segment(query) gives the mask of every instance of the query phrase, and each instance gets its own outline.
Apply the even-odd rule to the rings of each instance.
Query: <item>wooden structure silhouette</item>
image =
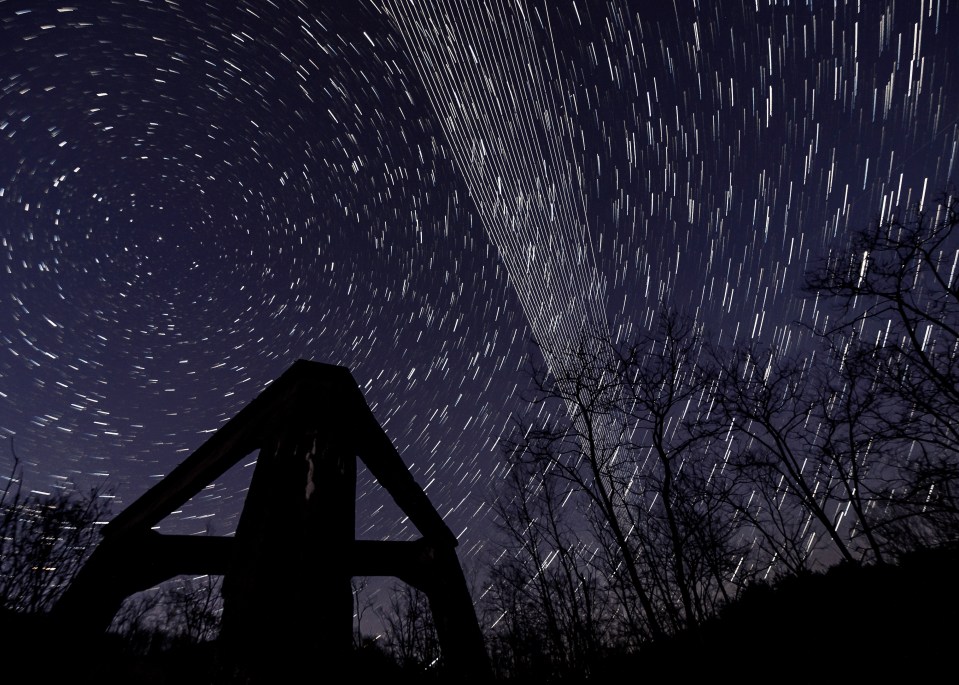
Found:
[[[74,636],[92,630],[105,631],[125,597],[179,574],[223,574],[223,620],[220,640],[225,662],[245,682],[282,682],[282,678],[339,665],[352,653],[352,576],[394,576],[423,591],[428,597],[445,665],[463,681],[487,680],[490,670],[471,599],[455,551],[457,541],[412,475],[373,415],[348,368],[299,360],[173,471],[103,527],[103,539],[53,612]],[[163,535],[152,528],[245,456],[258,449],[259,455],[234,538]],[[423,535],[411,542],[355,540],[356,460],[357,455]]]

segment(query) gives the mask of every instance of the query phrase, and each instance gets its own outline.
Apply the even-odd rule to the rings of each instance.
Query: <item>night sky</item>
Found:
[[[300,357],[350,367],[381,424],[460,542],[460,557],[468,565],[490,552],[491,502],[503,472],[500,443],[522,401],[532,339],[567,346],[585,329],[622,339],[648,326],[662,296],[705,324],[720,344],[759,338],[787,352],[801,350],[821,312],[798,292],[806,267],[830,250],[843,249],[851,232],[896,209],[930,202],[959,175],[959,81],[955,63],[959,4],[950,0],[589,2],[505,0],[424,3],[281,0],[0,2],[0,431],[22,459],[27,487],[41,492],[105,482],[115,489],[117,512],[167,473]],[[252,467],[242,464],[161,525],[164,532],[230,534],[234,528]],[[406,540],[419,535],[362,474],[357,536]],[[0,464],[7,473],[13,455],[7,440],[0,442]]]

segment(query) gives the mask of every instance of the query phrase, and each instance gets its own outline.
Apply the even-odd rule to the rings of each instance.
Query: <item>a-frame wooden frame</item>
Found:
[[[455,550],[457,541],[412,475],[373,415],[351,373],[345,368],[300,359],[162,480],[105,525],[101,542],[53,611],[72,632],[104,631],[126,597],[179,574],[222,574],[224,607],[221,643],[226,651],[225,660],[245,682],[282,682],[277,679],[340,664],[351,653],[353,607],[350,580],[353,576],[394,576],[427,593],[445,663],[460,678],[472,682],[488,679],[489,665],[472,602]],[[236,532],[233,537],[163,535],[153,530],[158,523],[255,449],[260,451]],[[356,460],[358,456],[420,532],[422,537],[411,542],[355,541]]]

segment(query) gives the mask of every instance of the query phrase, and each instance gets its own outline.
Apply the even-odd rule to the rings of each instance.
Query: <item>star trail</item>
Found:
[[[0,299],[0,465],[11,464],[10,440],[25,465],[25,483],[37,491],[103,482],[114,486],[117,512],[172,469],[299,357],[350,367],[378,419],[455,534],[466,565],[484,556],[502,464],[500,443],[522,401],[531,340],[567,346],[585,329],[623,339],[649,326],[663,298],[687,311],[721,343],[757,339],[800,351],[823,314],[797,291],[811,262],[846,247],[849,232],[903,207],[926,203],[956,180],[959,142],[959,81],[953,63],[959,6],[947,0],[658,2],[489,0],[485,2],[136,1],[65,4],[0,0]],[[162,526],[178,533],[233,532],[250,465],[211,485]],[[417,532],[362,474],[357,536],[411,540]]]

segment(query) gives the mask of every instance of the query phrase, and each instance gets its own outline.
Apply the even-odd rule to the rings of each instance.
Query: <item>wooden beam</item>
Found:
[[[245,456],[261,446],[265,431],[283,421],[294,407],[297,400],[306,399],[304,390],[318,391],[325,385],[331,394],[344,385],[355,384],[349,371],[344,367],[299,360],[164,478],[131,504],[104,527],[103,535],[107,537],[150,528],[186,502]]]

